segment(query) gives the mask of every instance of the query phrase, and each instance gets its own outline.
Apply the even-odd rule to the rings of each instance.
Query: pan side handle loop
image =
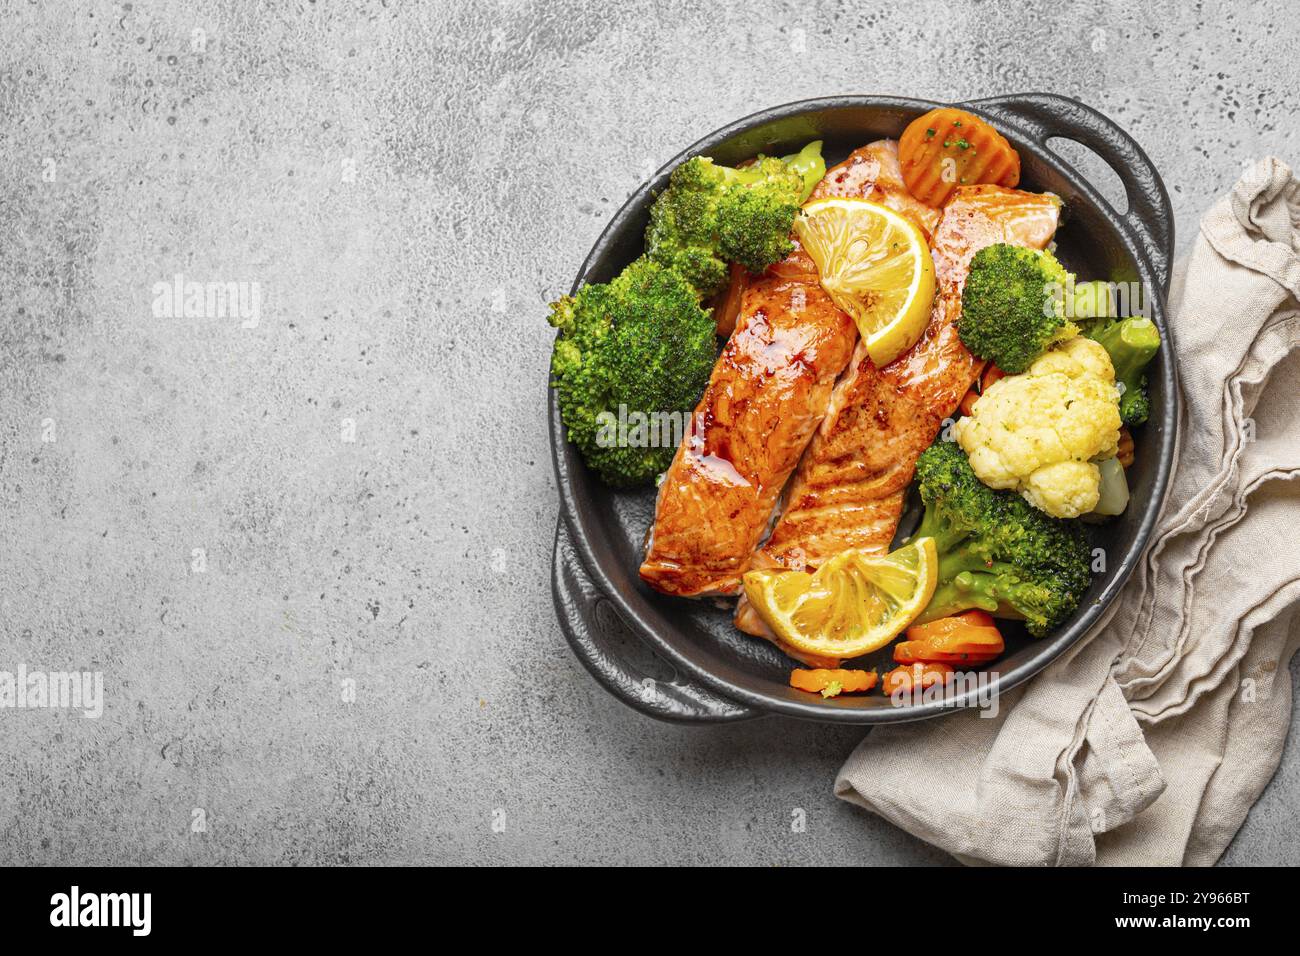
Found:
[[[1168,194],[1154,165],[1139,144],[1123,129],[1101,113],[1074,99],[1052,93],[1025,93],[974,101],[965,105],[1011,127],[1040,148],[1051,152],[1048,139],[1056,136],[1068,138],[1088,147],[1108,164],[1120,179],[1126,194],[1129,208],[1124,215],[1114,214],[1124,222],[1135,242],[1147,253],[1164,292],[1169,289],[1175,237],[1173,211]]]
[[[665,663],[661,672],[672,675],[666,679],[654,676],[637,667],[619,645],[638,640],[618,617],[613,604],[597,588],[583,566],[569,539],[567,530],[562,519],[558,522],[553,559],[552,579],[553,597],[558,618],[565,636],[579,660],[603,687],[625,704],[651,717],[676,723],[711,724],[749,719],[763,715],[758,710],[721,697],[696,683],[684,681]]]

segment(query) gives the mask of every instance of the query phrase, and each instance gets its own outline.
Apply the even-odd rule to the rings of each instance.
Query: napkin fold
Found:
[[[1003,696],[996,717],[968,709],[930,722],[877,728],[852,752],[835,781],[835,795],[871,810],[966,862],[1012,865],[1210,865],[1219,858],[1276,769],[1290,723],[1292,690],[1288,664],[1300,640],[1300,481],[1300,325],[1300,182],[1284,163],[1270,157],[1258,162],[1204,217],[1190,257],[1175,271],[1169,310],[1184,400],[1175,475],[1147,552],[1102,624],[1029,683]]]

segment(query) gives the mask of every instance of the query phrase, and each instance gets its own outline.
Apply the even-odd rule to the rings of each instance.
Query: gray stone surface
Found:
[[[1115,117],[1146,146],[1171,188],[1184,250],[1201,210],[1259,154],[1300,161],[1300,51],[1294,10],[1285,3],[914,3],[506,3],[453,9],[451,4],[24,3],[0,2],[0,669],[102,670],[105,684],[101,720],[50,710],[0,710],[0,863],[322,863],[333,862],[948,863],[945,854],[830,796],[832,775],[860,732],[774,719],[709,731],[657,725],[607,697],[567,653],[551,611],[547,570],[557,507],[543,414],[549,344],[543,304],[565,287],[611,211],[648,172],[707,130],[761,107],[818,94],[880,92],[950,100],[1041,88],[1079,97]],[[1226,857],[1233,863],[1299,863],[1300,756],[1294,734],[1281,769]],[[259,319],[158,317],[155,286],[179,273],[193,281],[258,283]],[[807,832],[790,832],[793,809],[807,811]]]

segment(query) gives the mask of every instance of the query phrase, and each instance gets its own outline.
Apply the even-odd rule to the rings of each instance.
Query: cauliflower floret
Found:
[[[1017,490],[1030,504],[1055,517],[1072,518],[1091,511],[1099,501],[1100,471],[1093,461],[1116,455],[1121,423],[1113,367],[1105,348],[1090,339],[1080,337],[1067,340],[1038,358],[1024,373],[999,379],[974,403],[972,415],[959,420],[952,429],[955,438],[965,452],[976,475],[991,488]]]
[[[1038,468],[1026,478],[1021,489],[1022,496],[1031,504],[1040,510],[1057,517],[1074,517],[1092,511],[1099,502],[1100,474],[1099,466],[1091,462],[1061,461]]]

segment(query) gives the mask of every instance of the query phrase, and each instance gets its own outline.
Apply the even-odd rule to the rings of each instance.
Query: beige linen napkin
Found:
[[[1005,695],[992,719],[970,710],[928,722],[875,729],[852,753],[835,782],[835,792],[966,861],[1016,865],[1209,865],[1219,858],[1277,767],[1290,721],[1292,689],[1287,666],[1300,638],[1300,625],[1292,627],[1300,594],[1300,481],[1300,388],[1300,184],[1286,165],[1270,157],[1258,163],[1205,215],[1191,255],[1175,277],[1169,308],[1185,401],[1176,474],[1148,551],[1103,626],[1023,687]]]

